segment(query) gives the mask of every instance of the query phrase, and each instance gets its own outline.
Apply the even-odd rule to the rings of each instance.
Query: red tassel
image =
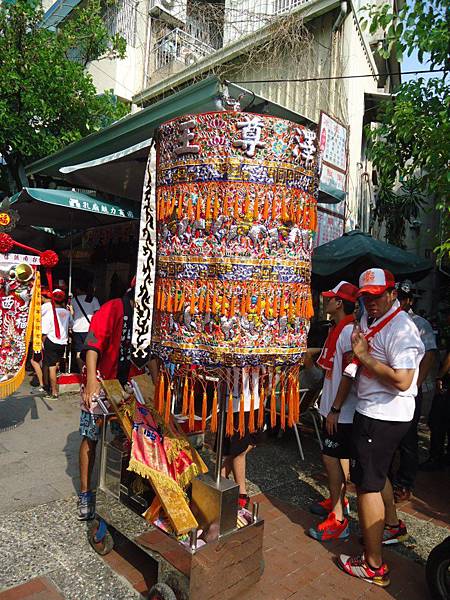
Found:
[[[211,424],[211,430],[214,434],[217,430],[217,422],[218,400],[218,394],[216,386],[214,390],[212,409]]]
[[[188,394],[189,386],[187,374],[185,377],[183,389],[182,410],[182,415],[186,417],[188,410]]]
[[[189,428],[189,432],[194,430],[195,422],[195,412],[194,391],[194,382],[192,382],[191,390],[190,391],[189,412],[189,420],[188,424]]]
[[[244,437],[245,431],[245,422],[244,401],[244,394],[242,390],[241,393],[240,397],[239,416],[239,432],[240,438]]]
[[[233,410],[233,399],[232,390],[230,389],[228,401],[227,413],[226,428],[226,435],[230,437],[234,434]]]

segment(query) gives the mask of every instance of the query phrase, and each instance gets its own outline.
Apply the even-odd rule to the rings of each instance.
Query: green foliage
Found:
[[[0,153],[6,162],[11,191],[20,186],[20,172],[24,164],[45,156],[82,137],[99,129],[124,115],[128,109],[109,92],[98,96],[91,77],[84,69],[87,63],[100,57],[124,57],[124,39],[110,36],[102,19],[102,8],[100,0],[90,0],[84,8],[77,10],[65,26],[56,32],[42,27],[43,13],[38,2],[27,0],[17,0],[0,5]],[[71,60],[75,49],[77,54],[77,60]]]
[[[389,241],[397,244],[403,240],[405,231],[400,221],[414,219],[421,205],[420,198],[426,196],[435,198],[435,208],[441,211],[441,238],[445,241],[437,248],[440,253],[448,253],[450,249],[449,230],[449,180],[448,171],[450,136],[450,95],[448,74],[449,68],[450,29],[448,25],[448,2],[444,0],[416,1],[403,5],[396,16],[388,5],[372,6],[366,9],[365,25],[373,33],[382,28],[386,33],[385,44],[378,50],[385,59],[393,52],[401,59],[405,53],[409,55],[417,48],[420,62],[426,57],[426,63],[433,69],[442,71],[442,75],[433,77],[428,80],[421,78],[401,84],[392,101],[384,104],[379,116],[381,121],[379,127],[368,132],[370,143],[369,148],[370,156],[379,175],[380,183],[379,205],[376,210],[376,217],[380,223],[385,222]]]

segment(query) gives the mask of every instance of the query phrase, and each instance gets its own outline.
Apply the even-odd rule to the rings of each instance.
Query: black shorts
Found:
[[[72,335],[72,348],[74,352],[79,353],[84,349],[85,341],[87,334],[87,332],[73,332]]]
[[[387,421],[375,419],[355,412],[352,435],[354,454],[350,463],[350,480],[363,492],[378,492],[384,488],[389,469],[395,452],[403,437],[409,429],[411,422]]]
[[[44,357],[43,362],[44,366],[51,367],[56,366],[57,362],[58,364],[64,356],[66,346],[65,345],[53,343],[50,339],[46,338],[44,345]]]
[[[226,457],[228,456],[235,457],[241,454],[247,450],[249,446],[256,446],[259,442],[261,438],[262,432],[257,430],[253,433],[248,432],[249,411],[244,413],[245,423],[245,429],[243,437],[240,437],[239,428],[239,412],[233,413],[234,419],[234,433],[231,437],[227,436],[224,437],[223,448],[223,456]],[[255,427],[258,420],[258,410],[255,410]],[[215,452],[217,449],[217,436],[214,448]],[[225,412],[225,418],[227,416]]]
[[[324,422],[322,436],[323,448],[322,453],[328,456],[338,458],[350,458],[353,456],[352,439],[352,433],[353,423],[338,423],[337,431],[331,435],[327,433],[325,421]]]

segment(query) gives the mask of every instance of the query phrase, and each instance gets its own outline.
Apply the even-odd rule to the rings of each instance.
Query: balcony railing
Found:
[[[301,5],[305,4],[310,0],[274,0],[274,14],[279,15],[289,11]]]
[[[216,51],[213,47],[199,40],[178,28],[176,28],[167,34],[156,43],[153,50],[155,57],[155,70],[160,70],[175,62],[186,67],[196,63],[198,60]]]

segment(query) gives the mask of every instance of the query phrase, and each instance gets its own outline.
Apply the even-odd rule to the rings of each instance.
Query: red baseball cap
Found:
[[[66,295],[64,291],[60,289],[55,289],[52,296],[54,301],[58,302],[62,302],[66,299]]]
[[[322,292],[322,296],[330,298],[333,297],[338,297],[344,300],[354,303],[357,299],[358,291],[359,291],[357,287],[350,283],[345,281],[341,281],[340,283],[336,285],[333,289],[328,291]]]
[[[359,296],[366,294],[378,295],[383,294],[387,289],[395,288],[395,279],[393,275],[390,271],[378,268],[365,270],[360,276],[359,281]]]

